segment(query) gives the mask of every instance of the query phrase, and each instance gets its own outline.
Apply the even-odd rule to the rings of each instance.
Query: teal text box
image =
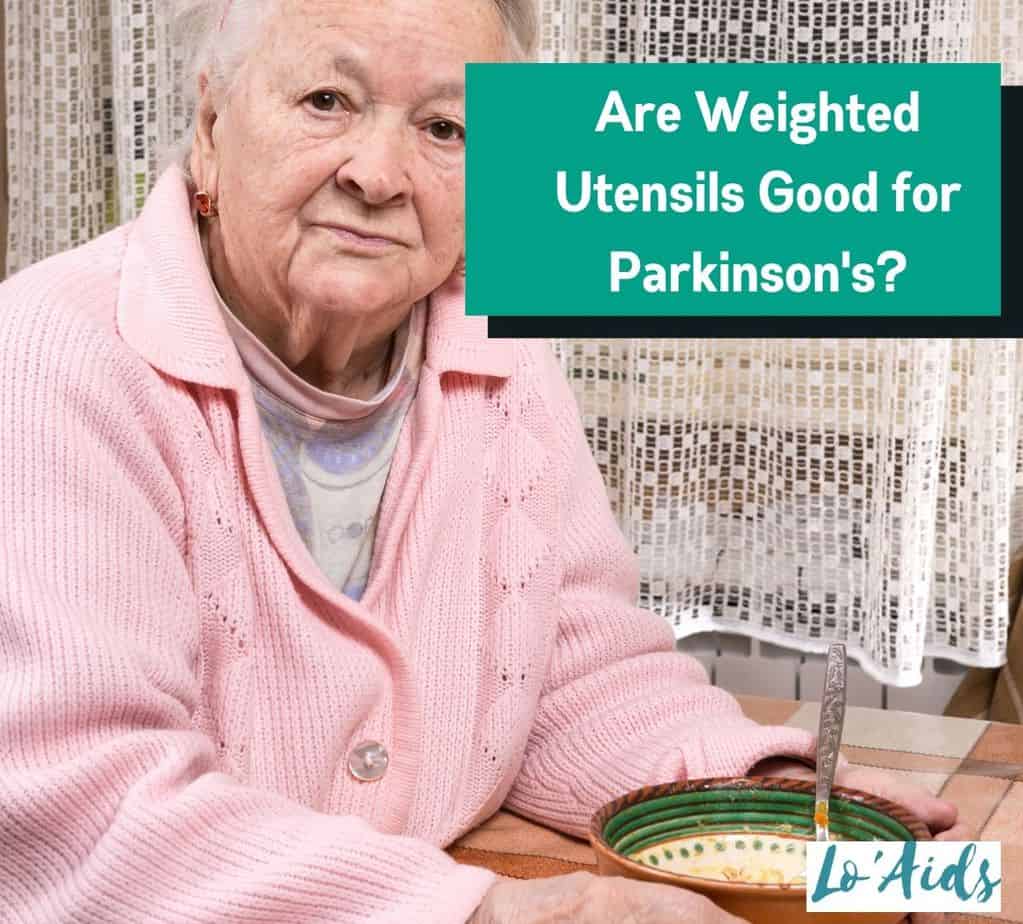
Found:
[[[1000,70],[996,64],[473,64],[467,66],[467,313],[487,315],[829,316],[996,315],[1000,314]],[[700,107],[718,113],[718,131],[711,131]],[[902,212],[892,184],[903,174]]]

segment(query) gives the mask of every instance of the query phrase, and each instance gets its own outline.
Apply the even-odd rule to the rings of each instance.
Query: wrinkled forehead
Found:
[[[507,60],[508,38],[495,0],[277,0],[264,22],[262,47],[256,63],[280,73],[296,73],[340,65],[357,72],[358,78],[382,84],[431,82],[448,88],[463,81],[465,63]]]

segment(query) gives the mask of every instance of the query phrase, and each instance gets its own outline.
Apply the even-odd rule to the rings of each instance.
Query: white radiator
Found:
[[[702,633],[679,640],[678,648],[700,661],[708,671],[712,682],[733,693],[799,700],[818,700],[823,683],[825,655],[810,654],[737,635],[721,633]],[[891,687],[878,683],[853,662],[848,665],[848,705],[936,714],[940,714],[968,668],[944,659],[925,659],[922,685],[910,688]]]

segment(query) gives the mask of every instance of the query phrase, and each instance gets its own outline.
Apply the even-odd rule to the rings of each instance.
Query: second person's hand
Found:
[[[701,895],[672,886],[618,877],[600,877],[583,871],[549,878],[520,881],[498,881],[488,892],[468,924],[744,924],[743,920],[723,911]]]

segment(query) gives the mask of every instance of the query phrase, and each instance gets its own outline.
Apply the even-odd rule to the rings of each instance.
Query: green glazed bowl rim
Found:
[[[666,831],[688,827],[694,817],[714,816],[713,824],[733,824],[732,830],[745,830],[751,825],[765,826],[770,830],[777,830],[780,823],[792,825],[788,833],[802,836],[813,833],[814,796],[807,793],[774,792],[768,801],[762,794],[767,790],[752,791],[749,798],[738,796],[724,801],[720,794],[726,790],[690,791],[650,799],[621,810],[606,821],[602,832],[609,845],[613,840],[619,853],[633,853],[632,841],[655,834],[659,830]],[[831,824],[836,831],[857,834],[855,840],[909,840],[913,835],[904,825],[884,813],[865,805],[834,799],[831,804]],[[699,830],[706,830],[709,824],[698,824]]]
[[[806,814],[812,823],[816,784],[811,780],[776,777],[728,777],[703,779],[646,786],[629,792],[602,806],[592,817],[589,832],[590,840],[594,847],[614,857],[615,863],[639,873],[648,873],[650,868],[613,848],[605,836],[606,827],[624,813],[624,822],[639,814],[642,806],[652,801],[685,793],[712,793],[730,791],[771,791],[779,794],[796,814]],[[851,818],[860,813],[875,820],[883,818],[882,828],[891,829],[893,840],[898,839],[896,832],[901,827],[911,840],[924,841],[932,839],[926,825],[904,807],[864,791],[835,786],[832,791],[831,808],[833,816]],[[705,888],[712,882],[716,890],[733,888],[805,893],[805,885],[719,882],[662,870],[662,874],[681,885],[686,883]],[[807,839],[796,832],[776,831],[779,835]],[[687,835],[667,832],[661,841]],[[746,832],[737,824],[735,833]],[[805,806],[807,811],[802,813],[797,810]]]

